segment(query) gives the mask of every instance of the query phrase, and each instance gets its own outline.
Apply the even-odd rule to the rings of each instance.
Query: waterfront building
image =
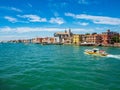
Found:
[[[32,41],[34,43],[42,43],[43,38],[37,37],[38,38],[33,38]]]
[[[38,44],[43,43],[55,43],[56,41],[57,40],[53,37],[44,37],[46,38],[36,37],[38,38],[33,38],[32,41],[34,43],[40,43]]]
[[[72,42],[72,36],[73,34],[70,29],[67,31],[65,29],[65,32],[58,32],[54,33],[54,37],[58,37],[59,39],[59,43],[67,44],[71,44]]]
[[[82,39],[82,43],[86,43],[87,41],[86,42],[87,35],[83,34],[81,35]]]
[[[73,34],[73,44],[80,45],[80,44],[82,41],[81,42],[82,38],[80,34]]]
[[[56,43],[56,38],[52,37],[46,37],[42,39],[42,43],[45,43],[52,44]]]
[[[19,42],[26,43],[31,43],[32,41],[32,39],[22,39],[24,40],[19,40]]]
[[[101,36],[102,38],[102,43],[103,45],[114,44],[114,41],[113,43],[112,38],[117,36],[118,37],[119,37],[119,33],[110,31],[111,30],[107,30],[107,32],[102,32]]]
[[[113,32],[109,30],[105,31],[107,32],[102,32],[102,34],[92,33],[91,35],[90,33],[84,34],[73,34],[70,29],[67,31],[66,30],[63,32],[58,32],[54,33],[54,37],[47,37],[43,38],[39,37],[31,39],[14,40],[11,40],[7,42],[14,43],[43,43],[47,44],[45,43],[50,44],[73,44],[71,43],[78,45],[88,45],[86,46],[93,45],[97,45],[112,46],[120,46],[120,34],[116,32]]]
[[[94,34],[90,34],[82,35],[82,43],[94,45],[97,45],[102,43],[102,39],[101,35],[100,35],[96,33],[92,33]]]
[[[37,38],[39,37],[36,38],[37,42],[38,43],[42,43],[43,38],[39,38],[41,37]]]

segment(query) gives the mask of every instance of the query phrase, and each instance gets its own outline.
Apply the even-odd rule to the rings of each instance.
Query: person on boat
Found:
[[[100,54],[105,54],[105,51],[104,50],[100,50]]]
[[[93,50],[94,53],[98,52],[96,51],[98,50]]]

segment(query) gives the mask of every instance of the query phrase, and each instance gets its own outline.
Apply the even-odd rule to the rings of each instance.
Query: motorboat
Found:
[[[107,56],[108,54],[103,50],[97,49],[99,48],[95,48],[91,49],[86,49],[84,52],[85,54],[98,56]]]

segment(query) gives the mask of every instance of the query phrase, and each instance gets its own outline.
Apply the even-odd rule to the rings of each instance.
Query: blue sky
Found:
[[[49,36],[53,36],[54,32],[61,31],[71,28],[72,32],[75,33],[85,33],[90,32],[88,33],[96,32],[100,33],[106,31],[107,29],[111,29],[111,31],[115,31],[120,32],[120,0],[0,0],[0,40],[20,39],[25,38],[42,37]]]

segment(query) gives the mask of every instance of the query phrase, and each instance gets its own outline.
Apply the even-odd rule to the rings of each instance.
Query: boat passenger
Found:
[[[96,51],[98,50],[93,50],[94,53],[98,52]]]

